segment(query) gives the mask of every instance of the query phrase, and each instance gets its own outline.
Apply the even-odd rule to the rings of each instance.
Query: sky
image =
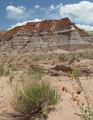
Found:
[[[36,22],[48,19],[61,19],[66,17],[70,17],[68,18],[79,27],[86,30],[87,31],[93,31],[93,0],[0,0],[0,30],[8,30],[14,28],[14,27],[23,25],[27,23],[28,22]]]

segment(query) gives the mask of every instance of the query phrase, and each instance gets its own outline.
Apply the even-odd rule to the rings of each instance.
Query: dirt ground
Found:
[[[66,88],[70,90],[75,92],[75,91],[72,86],[69,78],[67,77],[62,76],[58,77],[52,77],[47,75],[46,77],[45,75],[45,80],[46,78],[50,80],[51,80],[52,85],[56,87],[60,91],[61,95],[61,101],[55,106],[54,107],[55,109],[50,112],[48,118],[48,120],[81,120],[80,118],[81,112],[77,104],[77,102],[76,102],[71,99],[71,95],[68,93],[62,91],[62,87],[65,86],[66,86]],[[12,117],[12,115],[10,114],[14,113],[13,108],[12,110],[11,105],[12,89],[10,83],[9,85],[9,81],[8,77],[1,77],[0,82],[0,120],[17,120],[17,118],[16,117]],[[84,90],[89,97],[90,102],[91,104],[91,108],[93,108],[93,78],[87,78],[83,77],[79,79],[82,81],[82,84],[84,88]],[[82,93],[78,95],[78,96],[81,101],[85,103],[86,101],[85,102],[84,92],[80,92]]]
[[[85,96],[89,96],[90,106],[93,111],[93,74],[87,76],[83,76],[79,77],[80,81],[82,85],[83,89],[79,94],[76,93],[77,89],[78,89],[76,79],[74,79],[74,88],[71,82],[71,78],[68,77],[67,73],[66,73],[63,71],[55,70],[54,72],[52,69],[52,73],[51,70],[51,68],[53,68],[57,65],[65,65],[66,63],[59,62],[55,60],[53,60],[47,59],[49,60],[37,61],[30,61],[24,60],[26,66],[25,67],[25,68],[32,65],[32,64],[44,66],[45,69],[47,74],[46,73],[43,77],[44,80],[49,80],[54,87],[59,90],[59,91],[61,95],[61,100],[58,104],[54,106],[54,109],[49,112],[48,119],[46,120],[81,120],[80,116],[82,115],[80,110],[79,106],[78,106],[76,101],[73,101],[72,96],[68,93],[64,91],[62,91],[62,87],[64,86],[70,91],[75,93],[75,96],[78,96],[78,99],[82,102],[80,103],[85,103],[85,107],[86,105],[86,101]],[[12,85],[14,82],[15,84],[17,80],[20,83],[24,82],[22,81],[21,81],[19,77],[18,77],[21,72],[21,70],[19,69],[19,71],[18,73],[17,69],[15,73],[15,71],[13,71],[14,75],[14,79],[12,83],[11,84],[10,77],[4,75],[0,77],[0,120],[18,120],[18,116],[16,116],[16,112],[12,109],[11,102],[13,94]],[[93,70],[93,60],[87,59],[82,60],[81,58],[80,62],[77,62],[73,63],[72,68],[74,65],[74,67],[78,66],[83,69],[85,69],[88,71],[89,71]],[[19,67],[20,69],[22,67],[22,61],[22,60],[20,61],[12,61],[12,64],[16,66],[19,65]],[[5,64],[4,63],[5,67],[9,62],[8,60]],[[55,71],[57,73],[59,74],[54,74]],[[7,60],[9,59],[10,56],[9,55]],[[2,61],[2,60],[0,61],[1,63]],[[35,119],[38,120],[38,119],[39,118]],[[16,65],[14,64],[17,63]],[[50,75],[50,71],[51,73]],[[24,65],[23,67],[24,68]]]

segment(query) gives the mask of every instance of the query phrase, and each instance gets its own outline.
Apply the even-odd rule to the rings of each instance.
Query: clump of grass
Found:
[[[73,77],[78,77],[82,76],[82,71],[81,73],[80,69],[76,68],[78,69],[74,69],[72,72],[72,74],[75,76]]]
[[[47,112],[47,108],[51,105],[53,105],[57,104],[60,99],[60,95],[58,93],[55,88],[51,87],[50,83],[49,82],[39,81],[31,81],[33,82],[28,82],[21,87],[19,88],[17,85],[14,90],[13,88],[14,97],[13,95],[13,98],[12,105],[14,109],[15,110],[25,117],[26,116],[28,115],[29,116],[41,113],[42,110],[42,113],[45,109]]]
[[[83,55],[83,53],[80,53],[79,55],[80,59]]]
[[[22,58],[22,56],[18,58],[18,60],[19,62]]]
[[[7,71],[6,69],[4,75],[5,73],[5,77],[6,76],[10,75],[10,72],[8,68]]]
[[[2,66],[0,66],[0,75],[1,77],[4,73],[4,67]]]
[[[29,69],[28,72],[29,75],[34,75],[39,77],[40,79],[45,73],[44,69],[45,68],[41,67],[37,66],[39,67],[34,67]]]
[[[58,57],[59,61],[65,62],[66,59],[64,54],[63,54]]]
[[[31,54],[29,57],[30,58],[32,58]]]
[[[21,73],[23,74],[19,74],[21,75],[19,76],[22,81],[24,81],[24,73]]]
[[[13,57],[9,59],[11,60],[8,61],[8,64],[12,62],[14,59]]]
[[[39,61],[41,59],[38,57],[34,57],[33,60],[35,61]]]
[[[11,62],[8,66],[10,69],[12,66]]]
[[[27,62],[29,60],[25,59],[24,58],[24,62]]]
[[[71,66],[72,62],[73,64],[76,58],[72,57],[71,57],[68,62],[69,66],[70,64]]]
[[[14,71],[16,71],[18,69],[14,67],[13,66],[11,70]]]
[[[9,78],[10,83],[12,83],[14,78],[15,77],[11,75]]]

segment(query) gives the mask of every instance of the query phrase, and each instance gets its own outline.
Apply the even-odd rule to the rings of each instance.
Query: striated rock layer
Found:
[[[25,25],[17,27],[8,31],[4,31],[0,32],[0,51],[22,51],[26,52],[33,51],[39,51],[37,50],[45,51],[59,49],[67,50],[70,51],[84,49],[93,49],[93,35],[85,32],[85,31],[79,28],[73,23],[68,19],[70,18],[63,18],[65,19],[57,20],[47,20],[39,22],[29,22]]]

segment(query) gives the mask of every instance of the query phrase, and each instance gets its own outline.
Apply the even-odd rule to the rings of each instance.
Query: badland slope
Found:
[[[39,22],[29,22],[25,25],[16,27],[10,30],[6,31],[0,31],[0,51],[8,51],[6,52],[19,51],[27,52],[34,51],[47,51],[59,49],[70,51],[72,51],[84,49],[93,49],[93,35],[91,34],[89,34],[83,30],[79,28],[73,23],[71,22],[69,18],[63,18],[65,19],[55,20],[47,20]]]

